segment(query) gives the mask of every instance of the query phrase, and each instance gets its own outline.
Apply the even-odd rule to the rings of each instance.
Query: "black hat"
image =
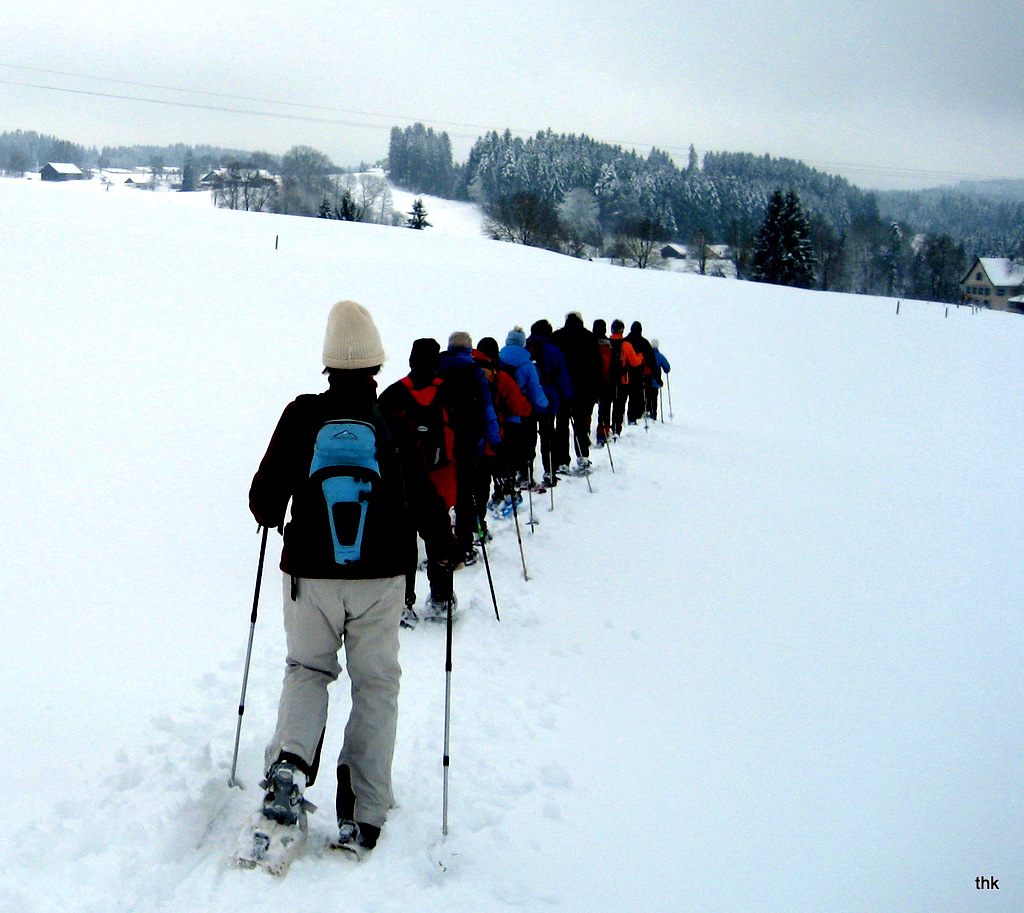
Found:
[[[484,337],[479,340],[477,344],[477,350],[486,356],[496,361],[499,360],[500,349],[496,340],[491,337]]]
[[[412,370],[433,372],[437,369],[440,351],[440,344],[434,338],[419,338],[414,341],[409,359],[409,365]]]

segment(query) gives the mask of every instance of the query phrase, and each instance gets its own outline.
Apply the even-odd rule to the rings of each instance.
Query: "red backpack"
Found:
[[[450,509],[455,504],[455,485],[454,434],[450,426],[447,410],[437,396],[439,389],[444,382],[441,378],[434,378],[431,384],[421,389],[414,389],[412,380],[407,375],[401,381],[410,395],[410,401],[406,407],[406,415],[416,435],[417,441],[423,454],[429,478]]]
[[[606,382],[611,379],[610,367],[612,359],[612,346],[610,341],[601,339],[599,342],[599,350],[601,359],[602,371],[602,379]]]

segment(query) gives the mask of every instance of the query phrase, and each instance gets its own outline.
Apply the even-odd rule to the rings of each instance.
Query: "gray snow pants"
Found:
[[[355,815],[357,821],[381,827],[394,803],[391,775],[396,733],[400,669],[398,661],[400,616],[404,602],[405,577],[366,580],[298,579],[296,598],[292,599],[292,577],[284,575],[284,623],[287,645],[287,658],[276,731],[265,755],[268,769],[282,751],[297,755],[312,767],[325,730],[328,713],[328,686],[341,675],[338,653],[344,646],[351,687],[352,706],[338,763],[348,765],[356,800]]]

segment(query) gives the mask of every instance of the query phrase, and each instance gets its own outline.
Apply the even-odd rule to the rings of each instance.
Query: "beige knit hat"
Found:
[[[368,310],[354,301],[338,301],[331,309],[328,319],[323,348],[323,363],[325,367],[343,370],[356,370],[380,366],[386,359],[379,333]]]

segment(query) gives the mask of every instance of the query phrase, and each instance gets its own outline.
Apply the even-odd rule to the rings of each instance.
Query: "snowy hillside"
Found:
[[[415,194],[399,188],[392,187],[393,210],[407,216],[411,212],[414,201],[418,198],[422,200],[431,226],[428,230],[434,234],[439,234],[477,238],[481,237],[484,218],[481,207],[477,203],[449,200],[422,194]]]
[[[1020,909],[1024,900],[1022,618],[1024,384],[1021,317],[903,301],[857,298],[589,263],[439,227],[425,232],[217,210],[185,195],[105,191],[0,180],[0,543],[0,748],[7,763],[8,824],[0,837],[0,909],[5,913],[187,911],[692,911],[712,913],[924,913]],[[333,766],[348,703],[344,674],[336,687],[310,844],[284,881],[230,865],[233,836],[258,801],[263,747],[273,727],[283,662],[277,536],[263,585],[238,768],[246,790],[227,788],[259,544],[246,504],[248,485],[282,407],[298,392],[321,390],[320,345],[329,305],[345,296],[372,309],[390,356],[382,383],[401,377],[413,338],[467,328],[475,338],[579,309],[586,319],[640,319],[671,361],[672,419],[629,430],[587,484],[571,478],[534,506],[540,523],[524,542],[532,580],[524,583],[512,524],[498,522],[490,554],[501,621],[495,619],[482,562],[455,578],[463,613],[453,645],[450,837],[440,840],[445,636],[430,625],[402,633],[403,686],[394,780],[399,802],[372,857],[360,866],[328,856]],[[978,877],[998,878],[999,890],[978,890]]]

